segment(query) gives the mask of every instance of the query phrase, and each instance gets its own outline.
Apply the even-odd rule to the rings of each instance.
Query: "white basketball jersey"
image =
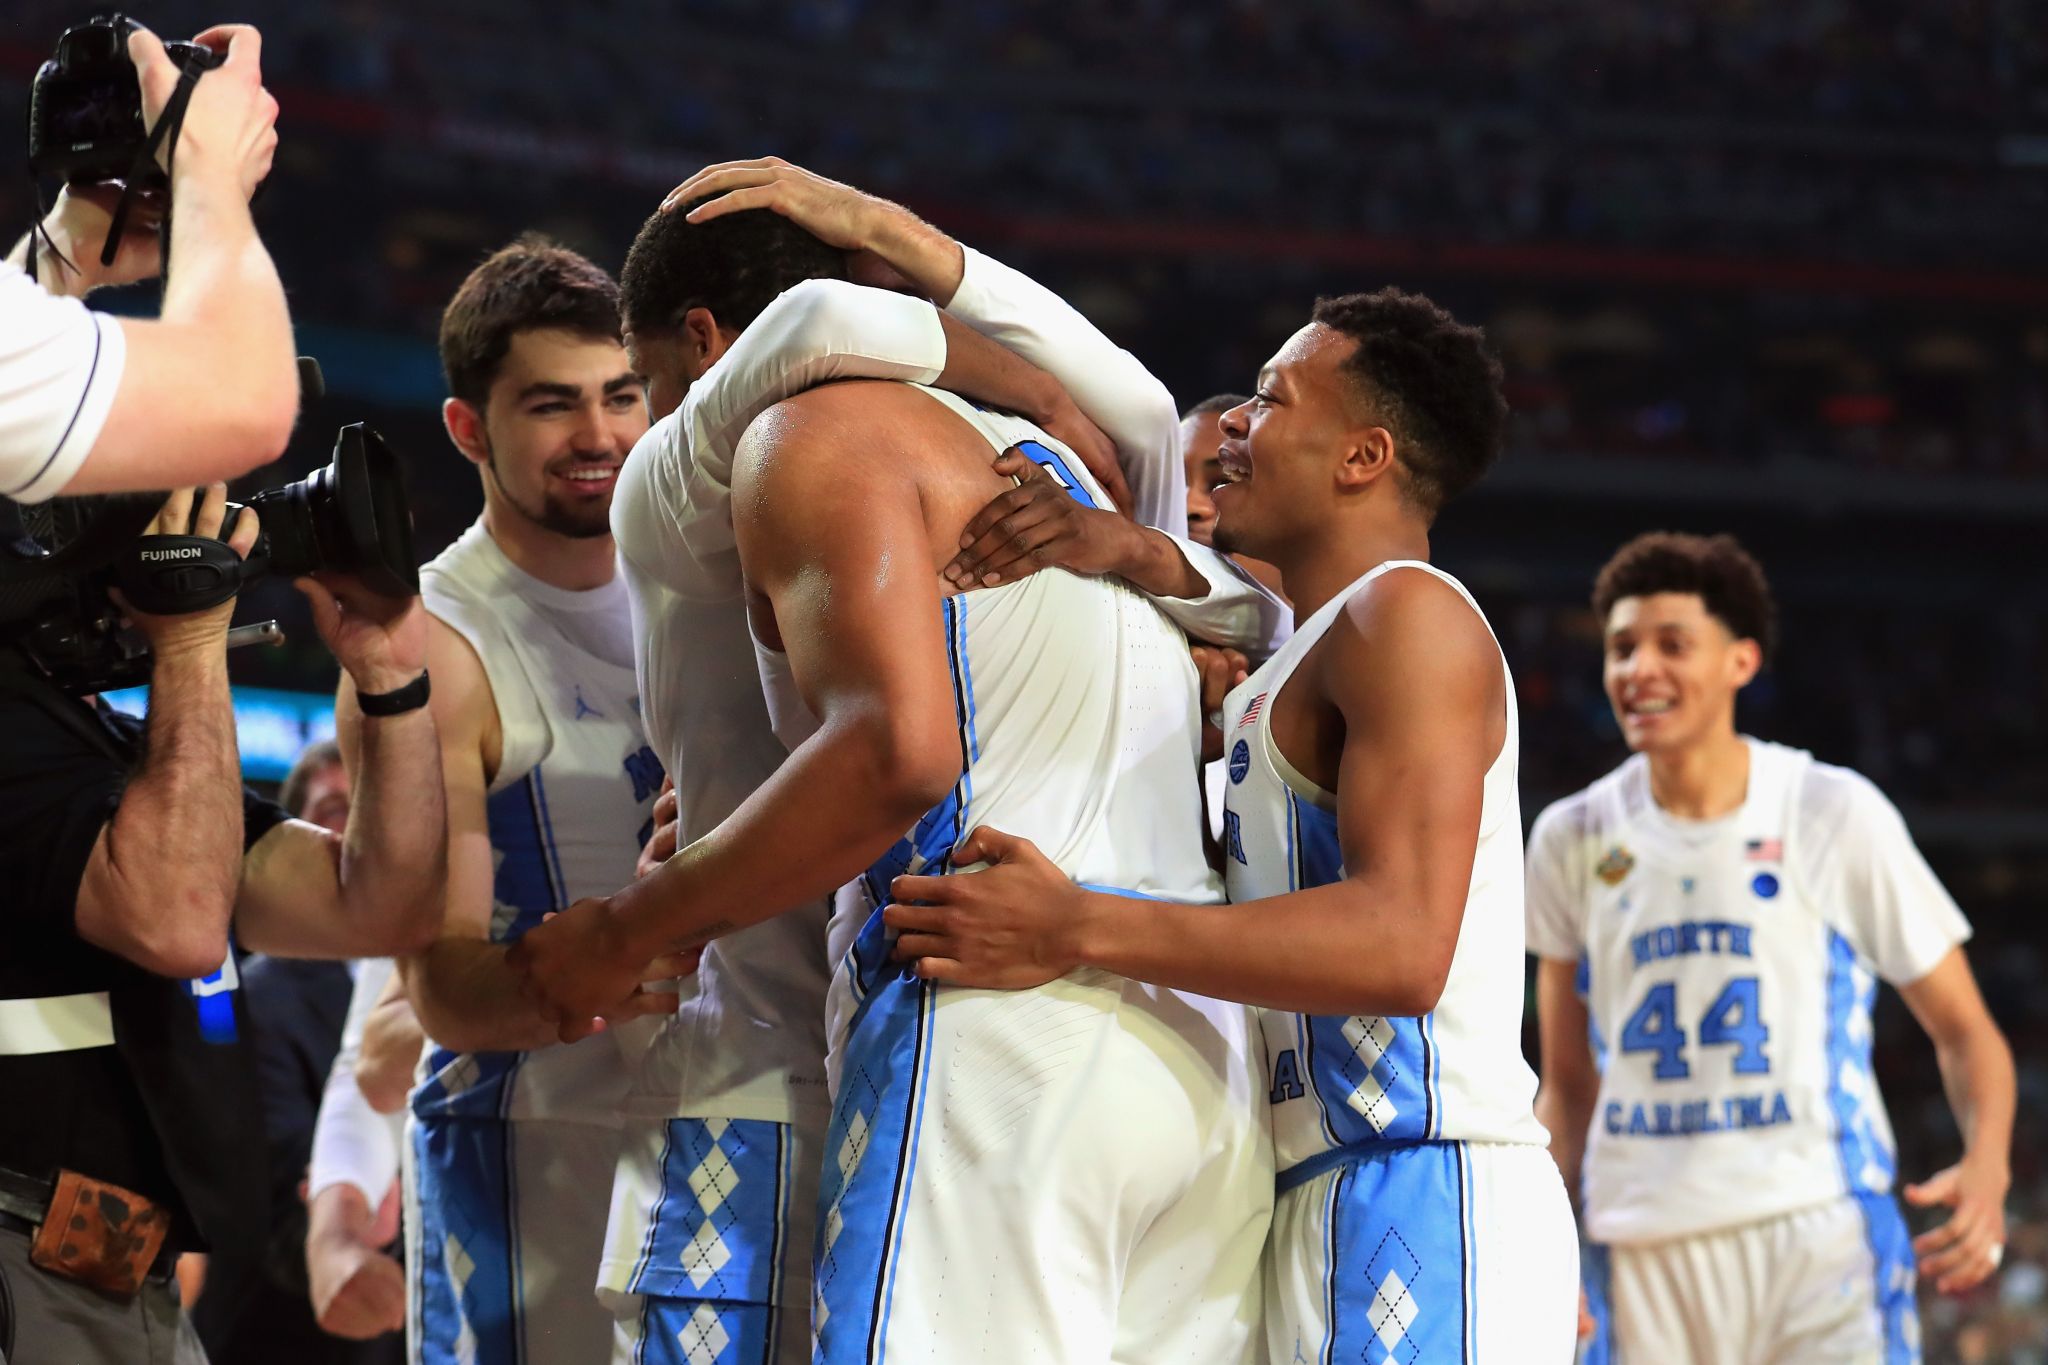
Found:
[[[1264,1011],[1276,1160],[1284,1181],[1291,1167],[1333,1153],[1439,1139],[1544,1144],[1548,1138],[1532,1111],[1535,1079],[1520,1050],[1524,981],[1521,827],[1517,791],[1518,722],[1512,677],[1506,677],[1507,725],[1502,749],[1485,774],[1481,819],[1467,903],[1449,976],[1436,1009],[1421,1017],[1339,1017]],[[1424,562],[1390,561],[1374,568],[1312,615],[1276,655],[1230,694],[1225,703],[1225,869],[1231,900],[1248,901],[1336,882],[1344,877],[1334,797],[1301,777],[1279,751],[1269,728],[1274,703],[1303,658],[1334,624],[1350,598],[1385,573],[1404,568],[1439,577],[1479,610],[1461,583]]]
[[[625,588],[617,579],[600,589],[570,592],[539,581],[513,564],[478,522],[420,571],[427,610],[459,633],[475,651],[490,684],[503,734],[502,758],[487,797],[488,828],[496,864],[492,941],[513,941],[549,914],[586,897],[610,894],[631,882],[664,771],[642,735]],[[579,1042],[525,1053],[458,1054],[435,1046],[427,1052],[412,1107],[422,1117],[556,1118],[616,1125],[626,1086],[654,1024],[637,1021]]]
[[[1174,901],[1215,903],[1222,889],[1202,856],[1197,683],[1185,636],[1149,598],[1115,579],[1047,570],[1016,581],[950,596],[941,602],[963,760],[955,789],[865,875],[866,897],[842,897],[833,924],[835,947],[852,942],[846,977],[860,995],[887,970],[889,936],[870,912],[885,901],[894,875],[953,871],[952,851],[971,829],[984,824],[1032,840],[1051,861],[1079,883]],[[1101,508],[1113,505],[1078,460],[1022,419],[977,409],[948,392],[922,389],[974,426],[995,450],[1019,444],[1077,499]]]
[[[1642,755],[1544,812],[1531,836],[1529,899],[1531,948],[1544,957],[1577,960],[1601,1085],[1583,1162],[1587,1232],[1600,1242],[1645,1242],[1754,1222],[1850,1193],[1887,1194],[1895,1172],[1893,1139],[1871,1065],[1871,1008],[1879,978],[1910,982],[1931,967],[1969,932],[1959,912],[1913,849],[1895,810],[1862,778],[1785,746],[1749,740],[1750,770],[1745,803],[1725,819],[1703,822],[1675,820],[1655,805]]]
[[[680,842],[686,845],[718,826],[776,770],[785,754],[764,707],[736,555],[726,549],[714,563],[693,556],[682,533],[693,458],[678,411],[652,426],[621,471],[611,514],[632,607],[633,643],[648,733],[674,777],[679,798]],[[639,1118],[709,1117],[793,1122],[802,1110],[823,1111],[824,1003],[828,980],[823,901],[717,939],[706,946],[697,971],[686,979],[682,1007],[657,1033],[625,1104]]]

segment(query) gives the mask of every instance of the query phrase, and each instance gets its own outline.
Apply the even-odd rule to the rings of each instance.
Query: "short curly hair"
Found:
[[[1604,623],[1615,603],[1625,598],[1665,593],[1698,594],[1708,612],[1717,619],[1737,638],[1755,640],[1767,661],[1774,655],[1777,642],[1777,613],[1771,590],[1762,567],[1731,534],[1701,535],[1657,530],[1639,535],[1623,545],[1600,571],[1593,590],[1592,607]]]
[[[621,301],[625,326],[632,331],[675,332],[691,308],[705,307],[721,327],[742,331],[779,295],[796,284],[815,278],[846,279],[848,267],[845,253],[769,209],[742,210],[696,225],[686,214],[707,199],[699,199],[651,215],[638,231],[621,272]]]
[[[481,408],[517,334],[529,330],[559,330],[596,340],[620,341],[618,286],[606,271],[582,255],[536,233],[526,234],[490,255],[468,275],[444,311],[439,332],[439,352],[450,395]]]
[[[1405,477],[1405,490],[1427,517],[1474,485],[1499,457],[1509,408],[1502,391],[1503,372],[1481,329],[1461,323],[1429,298],[1390,287],[1373,292],[1318,298],[1312,320],[1354,339],[1357,348],[1344,367],[1365,393],[1379,421],[1395,436]]]

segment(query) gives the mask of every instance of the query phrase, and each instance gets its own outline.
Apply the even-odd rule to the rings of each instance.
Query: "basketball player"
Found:
[[[859,375],[930,380],[984,402],[1041,413],[1064,432],[1097,420],[1130,455],[1134,495],[1162,521],[1175,509],[1171,398],[1142,367],[1050,292],[889,204],[775,161],[707,169],[675,203],[731,193],[786,173],[798,189],[768,212],[691,222],[680,210],[657,215],[642,232],[624,272],[630,343],[651,381],[655,408],[688,399],[656,425],[628,464],[614,519],[637,614],[646,720],[677,778],[683,844],[707,837],[767,779],[803,729],[774,725],[789,715],[764,705],[748,631],[729,511],[729,469],[742,432],[774,400],[824,379]],[[812,1220],[826,1119],[826,930],[822,904],[721,939],[707,950],[683,1010],[651,1048],[628,1106],[637,1120],[622,1154],[601,1288],[619,1319],[618,1358],[657,1358],[726,1341],[735,1360],[809,1360]],[[1285,609],[1211,555],[1205,592],[1173,603],[1194,628],[1254,647],[1286,628]],[[946,307],[840,282],[851,251],[889,268]],[[981,334],[1001,339],[1054,372],[1048,378]],[[708,1203],[699,1188],[711,1173],[722,1176]],[[806,229],[838,225],[829,244]]]
[[[611,1319],[592,1296],[616,1151],[619,1105],[647,1030],[625,1029],[567,1048],[519,994],[504,948],[548,913],[631,878],[663,772],[639,725],[625,587],[615,579],[608,506],[621,462],[648,424],[643,389],[618,337],[616,285],[587,259],[537,239],[523,239],[488,258],[466,280],[444,313],[439,347],[450,390],[443,419],[455,447],[478,468],[485,500],[481,518],[422,570],[433,694],[449,807],[448,897],[441,940],[400,967],[432,1046],[411,1101],[407,1275],[409,1349],[413,1360],[586,1364],[609,1351]],[[345,731],[359,723],[345,682],[337,710]],[[634,1009],[673,1009],[674,996],[641,994]]]
[[[1476,482],[1497,454],[1507,407],[1482,337],[1422,297],[1386,290],[1326,300],[1264,368],[1256,397],[1224,414],[1215,543],[1274,563],[1303,619],[1293,638],[1225,703],[1227,906],[1163,905],[1088,889],[988,811],[957,857],[996,864],[977,876],[899,878],[884,916],[921,980],[1022,988],[1078,970],[1106,971],[1261,1006],[1270,1066],[1265,1082],[1279,1171],[1266,1304],[1269,1357],[1276,1362],[1570,1360],[1575,1249],[1568,1204],[1530,1106],[1535,1082],[1520,1053],[1522,948],[1516,716],[1512,683],[1489,626],[1463,587],[1427,562],[1430,526],[1442,505]]]
[[[1775,614],[1762,569],[1732,538],[1652,533],[1625,544],[1600,573],[1592,599],[1605,629],[1605,689],[1633,756],[1607,777],[1544,811],[1531,834],[1528,865],[1529,945],[1537,956],[1543,1071],[1540,1106],[1565,1181],[1583,1192],[1588,1300],[1601,1329],[1595,1357],[1632,1362],[1917,1361],[1914,1254],[1942,1292],[1962,1291],[1989,1276],[2000,1261],[2015,1083],[2010,1051],[1983,1004],[1961,946],[1969,926],[1920,856],[1895,808],[1862,776],[1736,731],[1734,702],[1772,650]],[[1895,984],[1931,1038],[1965,1144],[1960,1163],[1903,1192],[1911,1204],[1951,1206],[1949,1220],[1912,1242],[1891,1192],[1897,1161],[1871,1062],[1871,1010],[1879,979]]]
[[[731,944],[867,871],[877,887],[902,867],[946,866],[968,802],[1034,827],[1082,875],[1145,893],[1197,899],[1211,889],[1197,843],[1193,674],[1183,639],[1149,600],[1117,582],[1058,573],[952,595],[938,572],[959,549],[962,527],[1006,484],[990,467],[1001,450],[1027,439],[1077,497],[1108,501],[1089,473],[1029,423],[979,410],[941,391],[900,384],[831,384],[781,404],[749,427],[732,474],[737,547],[754,598],[754,633],[786,656],[815,731],[739,809],[628,891],[562,915],[520,945],[536,990],[572,1031],[610,1008],[657,953]],[[812,1316],[822,1360],[1238,1360],[1246,1357],[1257,1304],[1256,1264],[1270,1198],[1269,1157],[1251,1100],[1256,1042],[1244,1011],[1093,974],[1029,996],[936,991],[889,970],[870,902],[841,901],[831,933],[848,946],[834,983],[838,1088],[819,1198]],[[1199,599],[1210,583],[1181,560],[1177,574],[1142,586]],[[639,354],[638,272],[627,270],[627,318]],[[665,231],[652,220],[635,252]]]
[[[1177,432],[1186,476],[1188,537],[1201,545],[1212,545],[1217,513],[1212,491],[1223,481],[1219,452],[1223,439],[1220,423],[1223,414],[1251,400],[1246,396],[1227,392],[1204,399],[1185,409]],[[1231,558],[1258,582],[1276,594],[1284,593],[1278,572],[1271,564],[1238,553]]]

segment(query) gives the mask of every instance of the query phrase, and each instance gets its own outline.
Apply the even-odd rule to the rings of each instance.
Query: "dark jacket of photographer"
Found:
[[[261,1236],[266,1214],[260,1113],[231,960],[212,978],[188,982],[161,977],[81,939],[74,914],[87,862],[118,804],[143,732],[139,721],[78,701],[0,664],[0,821],[0,901],[0,1168],[47,1181],[61,1167],[124,1187],[163,1205],[172,1214],[171,1246],[188,1250]],[[245,850],[288,817],[277,805],[245,792],[243,806]]]

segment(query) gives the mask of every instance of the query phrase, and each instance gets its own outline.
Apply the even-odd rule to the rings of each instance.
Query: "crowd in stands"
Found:
[[[614,0],[565,10],[466,0],[428,6],[373,0],[310,7],[259,0],[245,10],[270,35],[265,55],[294,133],[371,131],[380,179],[407,164],[499,162],[499,174],[558,184],[565,172],[646,187],[675,161],[776,152],[854,176],[886,193],[993,213],[1270,227],[1425,242],[1553,242],[2026,269],[2048,193],[2036,140],[2048,43],[2022,7],[1975,0],[1931,9],[1905,2],[1679,3],[1651,6],[1428,0],[1368,7],[1323,0],[1188,9],[1165,2],[1076,8],[1035,0],[986,0],[946,7],[840,0],[764,6],[729,0],[681,8]],[[23,0],[7,38],[20,55],[80,10],[71,0]],[[170,31],[210,21],[204,0],[167,0],[150,17]],[[367,163],[359,152],[335,173],[337,192]]]

